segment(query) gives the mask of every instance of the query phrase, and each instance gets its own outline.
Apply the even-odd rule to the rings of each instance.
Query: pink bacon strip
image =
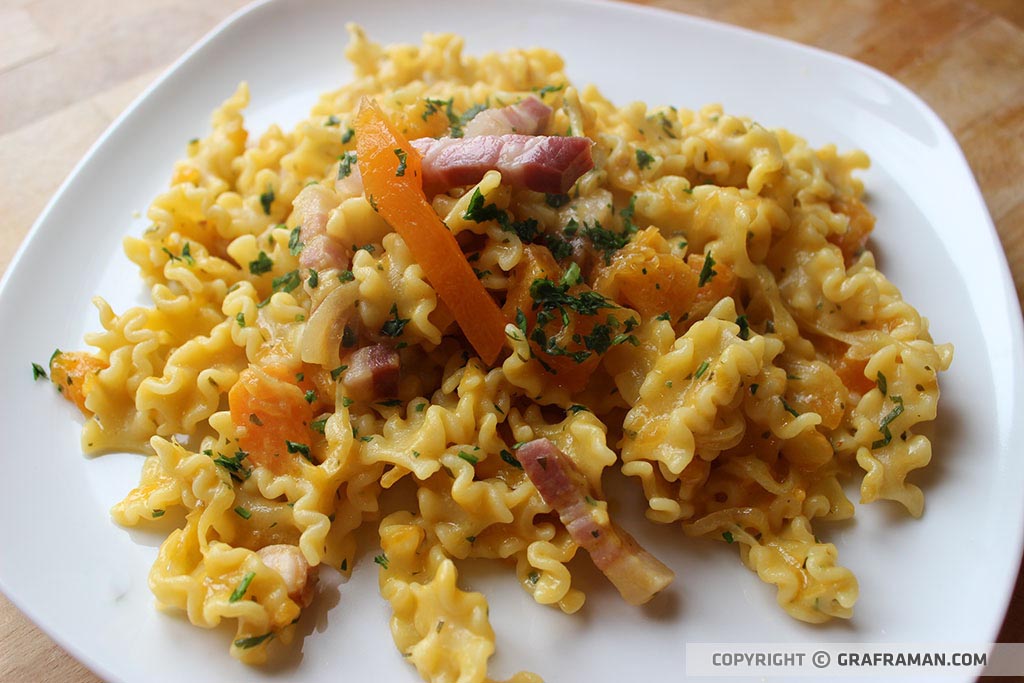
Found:
[[[541,192],[561,194],[567,192],[581,175],[592,168],[591,140],[580,137],[538,136],[510,134],[494,136],[488,135],[469,138],[413,139],[412,144],[423,157],[423,174],[424,190],[429,194],[436,194],[450,188],[478,183],[489,170],[499,170],[505,183]]]
[[[671,583],[674,578],[674,572],[640,546],[631,535],[613,523],[598,518],[596,502],[590,495],[590,487],[572,461],[547,439],[537,439],[522,446],[517,453],[518,460],[546,503],[556,511],[573,540],[590,554],[594,563],[609,579],[628,603],[636,605],[645,603]]]

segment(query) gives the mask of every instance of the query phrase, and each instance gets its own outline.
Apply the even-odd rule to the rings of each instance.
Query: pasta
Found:
[[[895,500],[916,518],[923,513],[923,493],[909,479],[930,461],[930,442],[914,429],[936,417],[939,373],[950,367],[952,347],[932,342],[926,322],[879,270],[865,243],[874,225],[854,173],[869,163],[864,153],[812,148],[797,136],[707,106],[697,111],[608,102],[595,87],[569,84],[559,55],[539,48],[468,57],[456,35],[426,35],[422,46],[379,46],[350,25],[355,81],[321,97],[306,120],[287,133],[275,126],[251,140],[242,116],[250,95],[244,83],[214,114],[210,134],[189,144],[167,190],[149,208],[150,229],[124,246],[152,293],[152,305],[117,313],[97,298],[101,331],[86,336],[92,352],[55,353],[50,378],[85,414],[82,442],[85,452],[134,451],[145,455],[140,484],[111,512],[119,525],[143,525],[178,509],[183,523],[164,541],[148,581],[161,607],[182,610],[197,627],[235,620],[232,656],[259,665],[277,640],[288,643],[322,565],[346,574],[374,554],[396,646],[426,681],[482,682],[496,645],[484,596],[460,588],[458,562],[471,557],[505,561],[534,600],[572,614],[585,604],[567,563],[582,549],[601,567],[601,549],[581,542],[574,514],[534,465],[561,467],[596,537],[612,533],[611,549],[657,573],[656,559],[635,554],[635,540],[612,524],[601,476],[615,466],[644,491],[650,521],[679,525],[684,535],[728,542],[792,617],[811,623],[852,616],[859,586],[831,543],[818,540],[818,524],[854,515],[841,483],[861,473],[860,501]],[[436,169],[431,144],[536,144],[522,133],[518,103],[543,115],[538,144],[567,145],[583,137],[591,170],[571,178],[568,191],[546,192],[522,186],[506,161],[438,193],[422,194]],[[371,136],[400,140],[385,151],[392,195],[375,192],[383,166],[368,154]],[[500,307],[499,358],[487,358],[481,330]],[[381,550],[357,548],[356,531],[377,524]],[[446,261],[437,239],[421,237],[439,226],[459,255]],[[513,126],[506,137],[475,132],[503,117]],[[526,444],[548,443],[548,454],[528,463]],[[473,268],[461,302],[449,293]],[[487,311],[465,302],[486,291]],[[410,208],[421,196],[429,216]],[[523,671],[515,681],[541,680]]]

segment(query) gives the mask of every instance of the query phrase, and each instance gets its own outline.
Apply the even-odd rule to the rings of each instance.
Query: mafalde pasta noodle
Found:
[[[798,136],[707,106],[696,111],[636,103],[616,107],[595,88],[570,85],[558,54],[534,48],[468,57],[457,35],[426,35],[422,46],[379,46],[349,26],[354,82],[321,96],[308,118],[288,133],[276,127],[251,137],[242,117],[250,95],[244,84],[215,111],[210,133],[192,142],[148,212],[150,228],[124,245],[151,291],[152,305],[119,312],[97,298],[101,330],[85,337],[92,351],[55,353],[50,378],[85,415],[84,451],[144,453],[141,482],[112,511],[119,525],[145,525],[169,512],[184,521],[164,541],[148,581],[160,607],[183,612],[196,626],[236,625],[230,654],[254,665],[288,642],[325,566],[348,575],[357,562],[376,563],[397,649],[426,681],[483,682],[496,645],[485,597],[460,581],[460,560],[482,557],[505,563],[536,602],[573,614],[585,604],[568,562],[587,556],[628,603],[645,603],[674,582],[676,574],[621,526],[601,479],[613,467],[644,492],[650,522],[677,525],[681,544],[693,535],[734,545],[742,562],[774,589],[780,608],[806,623],[853,616],[859,585],[820,528],[855,514],[841,484],[859,477],[861,503],[891,499],[920,517],[924,498],[910,475],[931,460],[930,440],[914,430],[936,417],[939,373],[950,366],[952,348],[932,343],[927,322],[877,268],[866,242],[875,224],[854,173],[869,164],[864,153],[812,148]],[[366,526],[379,530],[379,547],[357,547],[356,532]]]

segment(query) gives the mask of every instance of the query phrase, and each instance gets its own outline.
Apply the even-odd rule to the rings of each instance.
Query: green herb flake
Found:
[[[894,395],[890,397],[895,406],[882,420],[879,429],[883,436],[883,439],[872,442],[872,448],[874,449],[886,446],[891,442],[892,436],[889,425],[904,412],[904,402],[901,396]]]
[[[252,275],[262,275],[272,270],[274,264],[272,260],[265,252],[261,250],[256,260],[249,262],[249,270]]]
[[[341,283],[345,283],[353,281],[355,279],[352,270],[345,270],[339,273],[338,278]]]
[[[750,385],[750,391],[751,395],[756,395],[759,385],[758,383],[754,383]]]
[[[233,603],[237,602],[243,598],[255,576],[255,572],[247,572],[244,576],[241,582],[232,593],[229,599],[229,603]]]
[[[502,449],[499,454],[502,460],[513,467],[517,469],[523,469],[522,465],[514,455],[508,450]]]
[[[340,120],[334,114],[330,114],[324,124],[325,126],[330,127],[338,126],[340,124]]]
[[[739,327],[738,337],[742,340],[749,340],[750,336],[750,329],[748,321],[745,315],[741,315],[736,319],[736,323]]]
[[[289,272],[279,277],[273,279],[272,284],[272,288],[274,292],[291,292],[301,285],[301,277],[297,269]]]
[[[428,404],[424,401],[419,403],[415,406],[414,410],[419,413],[424,411],[424,410]]]
[[[355,400],[347,396],[346,396],[342,398],[342,403],[343,407],[349,407],[354,404]]]
[[[329,417],[325,416],[316,420],[315,420],[310,423],[310,428],[314,431],[321,434],[325,434],[326,423]]]
[[[342,144],[348,144],[353,138],[355,133],[354,128],[348,127],[342,135],[341,140]]]
[[[308,445],[287,440],[285,440],[287,452],[293,454],[300,454],[308,459],[310,456],[310,449]]]
[[[296,256],[300,254],[304,246],[304,245],[300,240],[301,226],[297,226],[291,230],[288,243],[289,251],[291,254]]]
[[[235,646],[242,649],[249,649],[257,646],[269,639],[273,637],[274,633],[272,631],[259,636],[255,636],[239,639],[234,641]]]
[[[396,177],[403,177],[407,169],[407,153],[399,147],[393,150],[395,155],[400,161],[395,173]]]
[[[559,208],[569,203],[570,197],[566,194],[559,194],[545,193],[545,201],[547,205],[553,208]]]
[[[580,284],[583,280],[579,265],[577,263],[573,262],[563,275],[560,281],[560,284],[567,285],[571,287]]]
[[[887,395],[887,380],[884,374],[880,370],[877,374],[877,385],[879,389],[883,396]]]
[[[540,578],[539,573],[535,571],[531,571],[527,577],[527,582],[532,586],[536,586]]]
[[[233,511],[240,517],[246,520],[251,518],[252,514],[247,508],[240,506],[236,506]]]
[[[310,288],[316,288],[319,283],[319,276],[318,272],[314,269],[310,269],[308,278],[307,282]]]
[[[793,408],[792,408],[785,398],[780,396],[779,398],[785,410],[789,413],[794,417],[798,417],[801,415]]]
[[[246,328],[246,322],[245,317],[243,312],[239,312],[236,316],[236,321],[240,328]]]
[[[355,330],[347,324],[343,327],[342,344],[343,348],[351,348],[355,346],[359,340]]]
[[[341,365],[337,367],[330,371],[330,375],[333,381],[337,381],[340,376],[348,369],[348,365]]]
[[[655,159],[653,156],[643,149],[636,149],[636,157],[638,168],[642,170],[649,168]]]
[[[339,166],[337,175],[337,179],[341,180],[348,177],[351,174],[353,166],[357,163],[357,155],[355,151],[347,151],[339,157]]]
[[[397,304],[393,304],[390,311],[392,318],[386,321],[381,328],[381,334],[390,337],[397,337],[402,335],[405,327],[410,321],[410,319],[403,319],[398,316]]]
[[[165,510],[161,509],[155,509],[151,511],[151,518],[156,519],[161,517],[165,515]]]
[[[716,263],[711,252],[708,252],[700,272],[698,286],[701,287],[705,286],[714,276],[718,274],[714,269]]]
[[[260,195],[260,202],[265,214],[269,216],[271,212],[272,205],[275,199],[275,194],[272,186],[268,184],[265,192]]]
[[[186,242],[184,246],[183,246],[181,258],[190,266],[195,266],[195,261],[191,254],[190,243]]]
[[[709,361],[706,358],[698,367],[694,374],[694,379],[700,379],[702,376],[708,369],[710,365]]]
[[[468,462],[473,465],[475,465],[479,462],[479,458],[476,456],[461,450],[459,450],[457,454],[460,458]]]
[[[374,562],[379,565],[386,571],[389,567],[389,561],[385,553],[381,553],[373,558]]]
[[[247,452],[240,450],[234,456],[230,457],[219,454],[213,460],[215,464],[222,467],[227,470],[231,477],[239,481],[247,479],[252,472],[244,468],[241,462],[249,456]],[[205,454],[212,456],[213,452],[208,452],[204,451]]]
[[[727,531],[722,533],[722,536],[725,541],[730,544],[734,543],[734,538],[731,532]]]
[[[305,391],[304,397],[307,403],[313,403],[316,399],[316,392],[312,389]]]
[[[40,379],[47,379],[48,377],[47,373],[43,367],[38,364],[33,362],[32,364],[33,380],[36,381]]]

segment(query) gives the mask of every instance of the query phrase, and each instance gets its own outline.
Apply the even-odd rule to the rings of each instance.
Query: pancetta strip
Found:
[[[637,605],[645,603],[670,584],[674,577],[674,572],[641,547],[629,534],[609,520],[605,507],[592,496],[589,485],[572,461],[547,439],[537,439],[522,446],[518,451],[518,460],[546,503],[556,511],[574,541],[588,551],[594,563],[609,579],[628,603]]]

